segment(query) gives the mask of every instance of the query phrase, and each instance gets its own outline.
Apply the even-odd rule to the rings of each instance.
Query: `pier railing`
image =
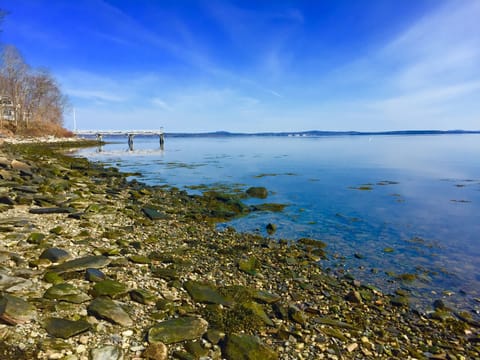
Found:
[[[133,149],[133,142],[134,136],[139,135],[159,135],[159,141],[162,148],[165,141],[165,136],[162,128],[161,130],[131,130],[127,131],[123,130],[75,130],[74,134],[78,136],[96,136],[96,138],[99,142],[103,142],[103,136],[124,135],[128,137],[128,144],[130,149]]]

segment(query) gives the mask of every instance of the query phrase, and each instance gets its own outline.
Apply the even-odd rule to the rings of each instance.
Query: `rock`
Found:
[[[62,273],[78,271],[83,271],[89,268],[102,268],[106,266],[110,263],[110,259],[104,256],[88,256],[84,257],[71,260],[59,265],[53,266],[49,269],[60,274]]]
[[[37,194],[38,192],[38,187],[34,186],[15,186],[13,189],[17,191],[22,193],[33,194]]]
[[[132,300],[145,305],[153,305],[156,303],[157,297],[153,294],[145,290],[141,289],[136,289],[131,291],[130,292],[130,296]]]
[[[32,320],[36,319],[36,310],[34,306],[30,304],[26,301],[18,297],[8,294],[4,294],[0,300],[0,319],[8,324],[13,325],[26,323]]]
[[[193,355],[194,360],[195,359],[199,359],[205,357],[208,353],[208,349],[202,346],[201,342],[197,341],[187,341],[184,346],[185,349],[189,354]]]
[[[9,275],[6,270],[0,268],[0,289],[3,290],[22,283],[25,282],[25,279],[20,277],[14,276]]]
[[[443,310],[447,308],[445,304],[442,299],[438,299],[433,302],[433,306],[435,310]]]
[[[108,298],[99,297],[93,300],[90,304],[87,309],[90,313],[97,317],[116,323],[123,326],[129,326],[133,325],[133,321],[125,310],[121,307],[119,303],[115,301]]]
[[[89,268],[85,270],[87,271],[86,272],[85,276],[86,280],[93,282],[99,282],[105,279],[106,277],[106,275],[101,271],[97,269]]]
[[[266,226],[267,233],[271,235],[275,233],[277,229],[277,226],[276,225],[272,223],[268,223]]]
[[[251,311],[254,315],[255,316],[262,320],[265,324],[270,326],[274,326],[273,322],[268,316],[261,305],[254,302],[250,302],[242,304],[243,307]]]
[[[152,327],[148,332],[148,339],[149,343],[155,343],[162,342],[166,344],[170,344],[188,340],[193,340],[199,338],[207,331],[208,323],[204,319],[191,317],[183,317],[181,318],[173,319],[161,322]]]
[[[112,345],[108,345],[100,348],[92,349],[90,352],[90,356],[91,360],[123,360],[124,358],[123,350],[118,346]]]
[[[260,198],[262,199],[267,198],[268,194],[268,190],[264,187],[251,187],[246,190],[247,195],[248,195],[251,197]]]
[[[233,303],[224,296],[218,292],[218,290],[210,284],[193,281],[189,281],[184,284],[184,287],[195,302],[214,304],[229,305]]]
[[[409,301],[408,297],[404,296],[396,296],[392,298],[391,297],[390,301],[392,305],[400,307],[405,306],[409,306]]]
[[[47,289],[47,290],[44,294],[44,298],[48,299],[52,299],[56,300],[79,304],[87,301],[91,298],[87,294],[78,289],[74,286],[70,284],[66,283],[59,283]]]
[[[246,259],[240,259],[238,265],[240,270],[251,275],[256,275],[257,271],[260,266],[259,261],[253,256]]]
[[[306,324],[307,320],[306,314],[297,307],[293,305],[291,305],[290,307],[289,305],[288,311],[289,317],[294,321],[300,324]]]
[[[54,214],[71,213],[75,212],[75,210],[71,208],[59,207],[42,207],[38,208],[31,208],[28,213],[35,214]]]
[[[10,159],[4,157],[0,157],[0,167],[5,168],[11,168],[11,160],[8,160]]]
[[[179,275],[176,269],[169,267],[165,268],[161,268],[160,267],[152,269],[152,274],[156,277],[169,281],[170,280],[178,280],[180,276]]]
[[[23,162],[16,160],[12,160],[11,163],[11,167],[16,170],[23,171],[29,173],[31,173],[31,167],[27,164]]]
[[[219,343],[221,340],[225,338],[226,334],[223,332],[219,330],[213,329],[209,329],[205,335],[205,338],[211,343],[215,345]]]
[[[0,169],[0,178],[4,180],[11,181],[13,178],[13,176],[11,172],[6,170]]]
[[[286,204],[270,203],[265,203],[263,204],[259,204],[253,205],[250,207],[251,211],[263,211],[276,212],[280,212],[284,210],[284,209],[287,205]]]
[[[166,219],[167,217],[165,214],[155,209],[147,207],[145,207],[141,209],[147,217],[152,220],[157,220]]]
[[[57,235],[61,235],[63,234],[65,229],[63,228],[65,227],[58,225],[60,226],[57,226],[49,230],[50,233]]]
[[[281,297],[278,295],[270,293],[266,291],[260,290],[258,290],[253,292],[253,297],[254,299],[262,302],[268,304],[272,304],[277,302],[281,300]]]
[[[43,251],[41,255],[40,254],[40,259],[47,259],[54,263],[59,262],[65,261],[66,260],[70,257],[70,253],[64,249],[53,247],[54,248],[49,248]]]
[[[53,318],[48,318],[45,322],[44,327],[49,334],[57,338],[61,338],[66,339],[79,334],[87,331],[91,328],[90,324],[86,321],[82,320],[75,321],[59,318],[51,317]]]
[[[27,241],[32,244],[40,244],[46,237],[46,235],[41,233],[36,232],[29,234]]]
[[[129,257],[129,260],[134,263],[139,264],[150,264],[151,262],[151,261],[148,257],[141,255],[133,255]]]
[[[362,303],[362,298],[359,292],[357,291],[351,290],[345,297],[346,300],[352,303],[358,303],[358,304]]]
[[[13,200],[7,195],[0,195],[0,204],[13,205],[15,204]]]
[[[168,358],[168,349],[167,347],[164,343],[160,342],[156,342],[158,343],[153,343],[149,345],[145,351],[143,353],[143,358],[150,360],[167,360]]]
[[[265,360],[278,360],[278,354],[260,342],[260,341],[257,337],[250,335],[240,335],[232,334],[227,337],[222,347],[223,354],[227,360],[256,360],[260,359]]]
[[[59,284],[64,282],[64,280],[58,273],[52,272],[48,272],[44,274],[43,280],[46,281],[46,282],[54,285]]]
[[[94,297],[107,296],[113,298],[118,298],[126,294],[128,290],[127,286],[119,282],[112,280],[106,279],[98,282],[93,286],[92,293]]]

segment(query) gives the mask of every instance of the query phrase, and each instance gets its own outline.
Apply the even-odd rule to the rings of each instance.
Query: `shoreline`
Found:
[[[440,301],[436,301],[432,313],[424,314],[409,309],[406,294],[387,295],[353,279],[331,277],[315,264],[323,255],[323,244],[310,238],[298,243],[277,242],[256,235],[216,230],[212,223],[212,212],[207,201],[178,190],[147,186],[134,181],[126,182],[126,175],[113,168],[103,168],[82,158],[71,158],[49,151],[52,145],[31,144],[0,145],[1,239],[0,257],[3,275],[0,290],[20,299],[28,311],[22,315],[8,313],[0,307],[0,318],[15,325],[0,325],[0,355],[30,358],[52,359],[67,356],[71,359],[87,359],[98,351],[113,351],[128,359],[159,359],[165,351],[174,358],[185,358],[240,359],[247,350],[259,358],[273,359],[354,358],[472,358],[480,356],[479,324],[465,314],[449,309]],[[190,337],[179,339],[165,335],[165,328],[177,325],[173,319],[184,319],[182,334],[192,330]],[[62,265],[89,256],[96,259],[86,267],[57,271]],[[87,269],[96,266],[107,280],[89,278]],[[105,312],[106,303],[123,314],[120,318]],[[61,257],[42,254],[50,248],[50,253],[69,253]]]

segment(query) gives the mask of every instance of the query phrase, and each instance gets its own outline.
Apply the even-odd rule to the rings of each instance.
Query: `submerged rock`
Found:
[[[264,187],[251,187],[246,190],[247,195],[248,195],[251,197],[260,198],[262,199],[267,198],[268,194],[268,190]]]
[[[266,226],[267,233],[270,235],[274,234],[275,233],[277,229],[277,225],[276,225],[272,223],[268,223]]]

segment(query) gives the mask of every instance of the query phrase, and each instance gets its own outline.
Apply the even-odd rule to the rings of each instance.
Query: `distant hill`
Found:
[[[409,130],[392,131],[372,132],[346,131],[328,131],[310,130],[312,131],[290,132],[271,132],[249,133],[236,133],[225,131],[198,133],[167,133],[168,136],[173,137],[227,137],[250,136],[272,136],[305,137],[337,136],[362,136],[369,135],[367,136],[386,135],[432,135],[455,134],[480,134],[480,130],[476,130],[472,131],[468,130]]]

